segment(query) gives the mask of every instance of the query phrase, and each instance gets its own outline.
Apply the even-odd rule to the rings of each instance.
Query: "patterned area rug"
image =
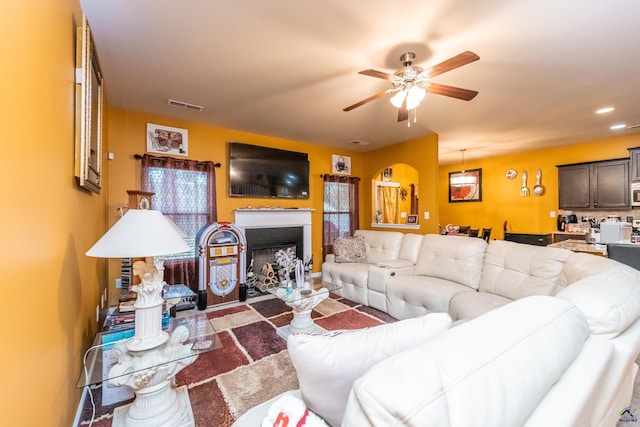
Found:
[[[254,302],[249,301],[239,306],[206,312],[224,347],[200,355],[196,362],[183,370],[175,377],[177,386],[187,386],[196,424],[203,427],[226,427],[250,408],[285,391],[298,388],[297,376],[286,349],[286,341],[276,334],[276,328],[289,324],[293,317],[291,309],[278,299],[273,298]],[[312,316],[317,324],[328,330],[358,329],[396,321],[391,316],[370,307],[360,305],[345,299],[332,295],[314,309]],[[116,405],[97,407],[94,427],[110,427],[114,408],[128,402],[121,402]],[[88,398],[83,409],[81,425],[87,425],[91,415],[91,405]],[[94,400],[101,402],[101,386],[93,388]]]

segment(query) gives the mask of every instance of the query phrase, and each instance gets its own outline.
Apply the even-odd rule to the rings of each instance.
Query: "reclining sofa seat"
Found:
[[[434,234],[426,234],[423,239],[413,273],[408,275],[390,277],[386,284],[387,297],[386,302],[386,312],[397,319],[403,319],[420,316],[432,312],[448,312],[451,300],[456,294],[476,291],[480,283],[486,249],[488,244],[482,239],[459,236],[446,236]]]
[[[487,246],[478,292],[464,293],[454,295],[447,310],[454,320],[471,318],[508,303],[531,295],[554,295],[560,288],[558,282],[566,262],[572,252],[566,249],[540,247],[499,240],[494,240]]]
[[[399,232],[387,232],[372,230],[357,230],[353,236],[364,236],[367,258],[367,263],[336,263],[334,254],[328,254],[322,266],[322,281],[334,284],[340,288],[334,292],[340,296],[361,304],[369,305],[369,295],[370,268],[377,265],[390,266],[397,268],[412,268],[415,262],[418,247],[424,236],[416,234],[407,234]]]

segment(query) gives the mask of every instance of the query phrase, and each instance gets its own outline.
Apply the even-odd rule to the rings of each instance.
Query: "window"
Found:
[[[323,231],[323,259],[328,254],[333,253],[333,242],[337,237],[350,236],[359,228],[359,212],[358,205],[359,193],[358,188],[359,178],[329,175],[324,175]]]
[[[217,220],[215,205],[215,174],[213,162],[202,162],[164,157],[158,157],[145,154],[143,158],[142,173],[142,190],[155,193],[152,200],[153,208],[159,210],[174,221],[178,227],[189,236],[185,239],[191,250],[187,252],[166,257],[165,268],[165,280],[171,284],[184,284],[191,287],[197,287],[197,280],[195,264],[197,256],[196,245],[197,232],[203,227]]]

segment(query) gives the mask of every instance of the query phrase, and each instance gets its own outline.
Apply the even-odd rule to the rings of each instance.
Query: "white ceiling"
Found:
[[[638,132],[638,127],[614,132],[608,129],[613,123],[640,124],[638,96],[640,89],[640,2],[636,0],[406,0],[398,2],[378,0],[80,0],[93,32],[109,102],[113,107],[168,116],[233,129],[359,151],[366,151],[435,132],[439,134],[441,164],[460,161],[460,149],[467,148],[465,159],[469,159]],[[433,78],[435,82],[480,91],[470,103],[429,93],[417,111],[417,124],[397,123],[397,110],[384,98],[345,113],[341,109],[392,86],[388,81],[361,75],[357,71],[371,68],[390,73],[401,67],[399,56],[409,49],[418,55],[415,64],[426,68],[467,50],[478,53],[480,60]],[[169,98],[206,107],[202,112],[187,111],[166,105]],[[612,114],[595,116],[595,109],[611,105],[617,108]],[[353,140],[364,141],[368,145],[354,145]]]

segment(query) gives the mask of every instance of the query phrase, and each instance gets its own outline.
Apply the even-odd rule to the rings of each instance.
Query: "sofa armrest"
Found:
[[[369,274],[368,289],[382,293],[386,293],[386,285],[389,278],[396,276],[409,276],[414,274],[414,266],[410,266],[395,268],[376,265],[369,268]]]
[[[409,267],[413,268],[416,264],[408,260],[400,259],[396,259],[394,260],[386,260],[378,262],[375,265],[382,268],[399,269]]]
[[[393,268],[385,266],[376,265],[369,267],[368,292],[368,298],[369,306],[387,313],[387,299],[386,295],[387,289],[387,283],[389,278],[397,276],[409,276],[414,274],[414,266],[409,263],[409,266]]]

